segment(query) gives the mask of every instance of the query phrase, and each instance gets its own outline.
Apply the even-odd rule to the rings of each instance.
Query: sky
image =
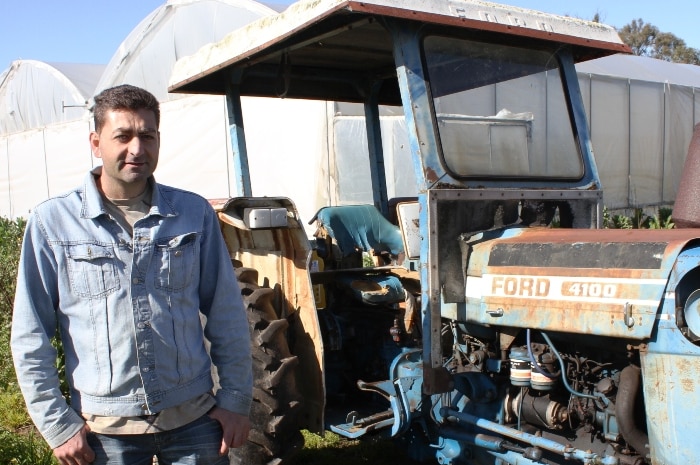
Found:
[[[121,43],[140,21],[166,0],[0,0],[0,72],[9,67],[12,61],[18,59],[28,59],[50,62],[107,64]],[[700,12],[700,4],[695,0],[569,0],[506,0],[501,2],[551,13],[590,19],[598,12],[603,22],[619,28],[635,19],[641,19],[658,27],[660,31],[672,33],[685,41],[688,46],[700,49],[700,29],[697,25],[697,17]],[[270,3],[289,4],[292,0],[269,0]]]

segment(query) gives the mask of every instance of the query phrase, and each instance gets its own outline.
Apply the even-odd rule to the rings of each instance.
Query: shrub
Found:
[[[0,392],[12,386],[16,386],[14,370],[11,359],[9,346],[10,328],[20,250],[24,230],[26,222],[21,219],[14,221],[0,217]]]
[[[3,413],[0,417],[0,463],[15,465],[52,464],[53,453],[41,437],[34,432],[21,394],[18,387],[10,353],[10,330],[18,264],[22,239],[26,222],[21,219],[15,221],[0,217],[0,409]]]

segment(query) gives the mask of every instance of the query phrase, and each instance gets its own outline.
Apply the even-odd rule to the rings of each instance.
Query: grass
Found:
[[[52,451],[41,437],[30,428],[23,432],[11,431],[4,428],[0,427],[0,463],[4,465],[52,465],[57,464],[53,456]]]
[[[384,465],[412,465],[420,463],[409,459],[405,452],[391,440],[377,436],[368,437],[361,440],[353,440],[342,437],[332,432],[326,431],[324,437],[302,430],[305,441],[304,449],[294,458],[290,465],[359,465],[363,464]]]

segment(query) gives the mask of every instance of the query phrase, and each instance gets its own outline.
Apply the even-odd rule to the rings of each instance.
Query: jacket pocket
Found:
[[[163,239],[156,242],[155,253],[156,265],[155,287],[167,291],[180,291],[190,284],[198,258],[198,234],[193,232],[167,239]]]
[[[91,243],[83,243],[79,244],[71,244],[66,247],[67,258],[71,287],[75,294],[82,297],[95,298],[101,298],[119,289],[119,280],[117,272],[116,259],[113,247],[101,244]]]

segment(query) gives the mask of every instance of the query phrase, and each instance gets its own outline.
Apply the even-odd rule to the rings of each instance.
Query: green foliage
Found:
[[[607,229],[673,229],[675,225],[672,220],[672,209],[667,207],[660,207],[654,215],[647,215],[643,209],[638,208],[633,210],[630,216],[619,214],[614,215],[606,208],[604,208],[603,217],[603,227]]]
[[[0,217],[0,411],[4,413],[0,417],[0,464],[17,465],[43,465],[55,464],[51,450],[42,438],[35,433],[25,407],[24,400],[17,384],[10,351],[10,332],[18,263],[22,239],[26,222],[21,219],[15,221]]]
[[[33,426],[26,410],[24,398],[16,385],[0,391],[0,409],[3,413],[0,419],[0,429],[6,429],[12,431],[16,431],[25,428]]]
[[[632,49],[632,53],[639,56],[645,56],[672,62],[679,63],[700,64],[700,50],[689,47],[686,45],[685,41],[671,33],[661,31],[655,26],[645,22],[640,18],[632,21],[618,30],[621,39]]]
[[[21,244],[25,225],[25,221],[21,220],[13,221],[0,217],[0,392],[8,388],[9,384],[14,384],[15,377],[10,355],[9,343],[11,322],[18,264]]]
[[[19,261],[20,249],[26,223],[22,218],[15,221],[0,217],[0,313],[4,317],[11,316],[13,303],[17,268]]]
[[[657,214],[647,219],[647,225],[649,229],[671,229],[675,228],[675,224],[672,220],[672,208],[660,208]]]
[[[366,437],[361,440],[349,440],[327,430],[323,437],[304,430],[302,431],[305,441],[304,449],[295,456],[291,465],[325,465],[330,463],[337,465],[377,464],[386,465],[410,465],[419,463],[409,459],[404,452],[392,440],[377,436]]]
[[[615,215],[611,214],[607,208],[604,208],[603,217],[603,227],[606,229],[632,229],[632,222],[631,218],[623,215]]]
[[[13,430],[31,423],[25,409],[23,400],[17,384],[10,351],[10,331],[18,262],[19,262],[20,248],[25,225],[23,220],[12,221],[5,218],[0,218],[0,410],[3,414],[0,418],[0,427]]]
[[[52,451],[40,436],[31,431],[25,434],[19,434],[0,427],[0,463],[10,465],[51,465],[59,463],[54,458]]]

